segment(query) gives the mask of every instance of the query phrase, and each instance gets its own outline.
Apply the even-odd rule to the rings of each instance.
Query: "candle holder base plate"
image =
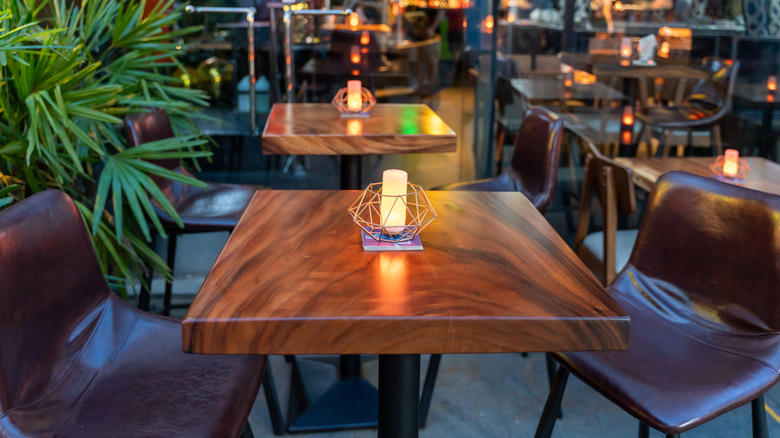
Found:
[[[373,236],[362,230],[361,235],[364,251],[416,251],[423,250],[423,246],[419,234],[415,236],[410,240],[395,243],[389,240],[392,238],[388,236],[383,239],[379,236]]]

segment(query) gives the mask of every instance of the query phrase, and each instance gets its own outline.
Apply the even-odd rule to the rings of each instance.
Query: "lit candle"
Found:
[[[358,26],[360,22],[358,14],[354,12],[348,16],[348,22],[349,26],[353,27],[357,27]]]
[[[632,52],[632,41],[630,37],[624,37],[621,39],[620,54],[621,56],[626,58],[631,56]]]
[[[405,200],[402,195],[406,195],[407,191],[407,172],[396,169],[391,169],[383,171],[382,193],[380,209],[381,222],[387,231],[391,233],[397,233],[403,231],[405,227],[406,211]]]
[[[564,79],[564,85],[567,89],[568,88],[572,87],[573,83],[572,76],[571,78],[571,73],[566,73]]]
[[[734,149],[727,149],[725,152],[723,167],[723,176],[733,177],[737,176],[738,170],[739,152]]]
[[[492,15],[488,15],[485,20],[485,24],[486,32],[491,34],[494,26],[494,20]]]
[[[668,57],[670,53],[670,45],[668,41],[663,41],[660,46],[659,55],[664,58],[668,58]]]
[[[634,121],[633,109],[632,106],[628,105],[623,107],[622,120],[622,124],[626,126],[630,126],[633,125]]]
[[[347,82],[347,110],[354,112],[360,112],[362,108],[362,99],[361,95],[362,89],[362,85],[360,80],[351,80]]]
[[[370,36],[368,31],[363,31],[361,34],[360,43],[363,45],[368,45],[370,41]]]
[[[508,11],[507,16],[507,22],[510,23],[514,23],[516,20],[516,16],[515,7],[513,7]]]
[[[356,45],[352,45],[350,51],[350,59],[353,64],[358,64],[361,62],[360,47]]]
[[[775,75],[770,75],[767,80],[767,88],[768,90],[773,92],[777,90],[777,79]]]

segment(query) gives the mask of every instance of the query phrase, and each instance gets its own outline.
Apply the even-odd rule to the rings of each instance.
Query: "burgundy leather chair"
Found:
[[[702,60],[702,67],[711,73],[709,78],[699,80],[693,87],[690,94],[678,105],[672,107],[656,106],[646,108],[636,113],[636,119],[643,124],[643,132],[650,130],[659,140],[657,156],[668,155],[668,148],[665,144],[666,134],[670,131],[688,131],[688,145],[693,146],[692,131],[710,131],[711,147],[715,155],[722,154],[722,147],[720,129],[720,121],[731,111],[732,97],[740,64],[738,61],[726,60],[715,57],[707,57]]]
[[[266,360],[265,356],[196,355],[183,353],[180,323],[171,319],[146,313],[129,305],[109,290],[93,249],[85,224],[72,200],[61,191],[51,190],[39,193],[0,213],[0,376],[0,437],[127,437],[131,436],[236,437],[243,431],[251,437],[251,429],[244,428],[259,388]]]
[[[550,436],[568,375],[572,373],[640,421],[639,437],[647,437],[650,427],[675,437],[741,405],[752,402],[754,437],[768,438],[763,394],[778,381],[780,365],[780,300],[778,296],[780,281],[780,230],[777,219],[780,215],[780,197],[681,172],[671,172],[661,177],[650,195],[629,264],[606,289],[631,318],[630,347],[625,351],[561,353],[555,355],[561,365],[536,433],[537,438]]]
[[[474,191],[519,191],[526,195],[538,210],[543,214],[547,211],[554,197],[556,186],[563,124],[557,115],[541,107],[533,107],[526,111],[515,141],[511,167],[496,177],[468,182],[453,183],[435,188],[441,190]]]
[[[167,262],[171,270],[171,279],[166,281],[163,310],[163,315],[169,315],[171,308],[185,306],[171,304],[172,292],[172,279],[174,270],[177,239],[178,234],[219,231],[232,231],[257,190],[268,188],[260,186],[206,182],[210,186],[205,189],[165,179],[155,179],[158,185],[175,209],[184,225],[183,229],[161,208],[156,208],[156,212],[169,236],[167,255]],[[174,135],[167,113],[161,109],[152,109],[149,113],[133,114],[126,117],[125,125],[129,147],[173,137]],[[179,159],[155,160],[156,164],[168,169],[192,176],[180,163]],[[138,306],[148,310],[147,297],[142,296]]]

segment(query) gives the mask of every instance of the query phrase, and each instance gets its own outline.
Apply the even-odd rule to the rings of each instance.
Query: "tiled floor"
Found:
[[[427,425],[421,433],[421,437],[532,437],[548,391],[544,354],[536,353],[524,357],[519,354],[464,355],[445,355],[442,362]],[[459,108],[472,108],[470,95],[457,89],[446,90],[437,112],[457,132],[460,143],[457,152],[451,154],[393,155],[364,158],[364,181],[377,180],[383,169],[397,167],[410,171],[410,179],[425,187],[473,177],[473,159],[469,145],[472,136],[469,113]],[[563,402],[564,418],[558,421],[554,437],[589,437],[618,438],[635,436],[638,422],[576,379],[571,378]],[[332,157],[311,157],[295,162],[291,172],[268,171],[268,159],[261,157],[255,140],[244,145],[240,172],[203,172],[202,179],[248,182],[286,189],[338,189],[338,161]],[[176,280],[174,286],[177,299],[190,300],[227,238],[227,233],[208,233],[185,236],[179,243]],[[751,415],[749,406],[737,409],[683,436],[690,437],[726,438],[751,436]],[[270,436],[271,428],[264,396],[261,390],[250,417],[250,423],[256,436]],[[290,366],[282,357],[270,357],[281,402],[286,411]],[[780,405],[780,389],[774,388],[766,398],[769,414],[770,437],[780,437]],[[375,437],[374,429],[298,435],[317,437]],[[565,238],[571,238],[561,209],[558,205],[546,216]],[[376,381],[376,361],[369,358],[363,364],[364,376],[370,381]],[[321,371],[326,375],[335,375],[335,369],[324,365]],[[158,280],[154,290],[161,290],[162,284]],[[661,437],[661,433],[653,432],[650,437]],[[427,362],[427,357],[423,357],[423,373]],[[162,250],[164,242],[160,242],[157,250]]]

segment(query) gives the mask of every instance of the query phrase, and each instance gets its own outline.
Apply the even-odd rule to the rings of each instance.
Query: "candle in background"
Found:
[[[516,6],[511,6],[507,13],[507,22],[510,23],[514,23],[516,20]]]
[[[405,227],[406,212],[405,199],[401,195],[407,194],[407,172],[396,169],[388,169],[383,172],[382,193],[380,208],[380,212],[381,222],[389,233],[397,233],[403,231]]]
[[[670,45],[668,41],[665,41],[661,43],[659,51],[659,56],[664,58],[668,58],[670,53]]]
[[[631,56],[632,52],[632,39],[629,37],[623,37],[621,40],[620,51],[620,55],[623,57],[627,58]]]
[[[362,100],[361,95],[362,89],[362,85],[360,80],[351,80],[347,82],[347,110],[354,112],[360,112],[362,108]]]
[[[623,107],[622,118],[622,124],[626,126],[630,126],[633,125],[634,121],[633,109],[632,106],[628,105]]]
[[[723,176],[733,177],[737,176],[738,168],[739,152],[734,149],[727,149],[725,152],[723,167]]]
[[[775,75],[770,75],[767,80],[767,88],[768,90],[773,92],[777,90],[777,79]]]
[[[357,13],[355,12],[354,12],[348,16],[348,22],[349,26],[353,27],[357,27],[360,23],[359,17]]]
[[[350,59],[353,64],[358,64],[361,62],[360,47],[356,45],[352,45],[350,51]]]
[[[573,83],[573,74],[571,73],[565,73],[564,76],[564,85],[567,89],[568,88],[572,87]]]
[[[487,33],[492,33],[494,25],[494,20],[492,15],[488,15],[485,19],[485,28]]]
[[[363,31],[361,34],[360,43],[363,45],[368,45],[370,41],[370,36],[368,31]]]

